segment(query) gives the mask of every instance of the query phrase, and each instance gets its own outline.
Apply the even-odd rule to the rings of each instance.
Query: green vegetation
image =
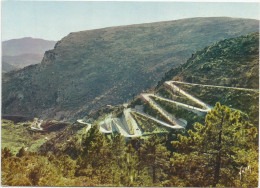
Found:
[[[90,179],[85,177],[80,177],[78,178],[74,177],[76,165],[75,161],[64,155],[57,157],[49,153],[45,155],[40,155],[36,153],[30,152],[18,152],[24,154],[16,156],[6,148],[2,149],[1,162],[2,169],[1,178],[2,185],[19,186],[74,186],[95,186]],[[24,149],[22,148],[20,151]]]
[[[160,126],[157,122],[155,122],[152,120],[137,113],[133,112],[132,111],[133,116],[137,122],[141,129],[144,133],[143,133],[144,135],[154,133],[165,133],[169,132],[169,128]]]
[[[205,125],[196,123],[195,127],[195,131],[188,131],[189,136],[178,136],[178,141],[173,141],[173,146],[178,149],[174,153],[171,161],[172,169],[171,168],[172,177],[169,186],[181,186],[188,187],[192,186],[199,187],[199,186],[206,187],[210,186],[215,187],[257,187],[258,183],[258,154],[257,139],[258,131],[253,125],[248,122],[244,121],[242,117],[238,111],[233,112],[227,107],[217,103],[215,108],[206,116]]]
[[[166,73],[164,77],[159,84],[160,85],[166,80],[180,80],[193,83],[216,85],[239,87],[248,88],[259,88],[259,32],[250,34],[234,38],[228,39],[223,40],[217,43],[207,47],[202,50],[198,51],[184,64],[172,69]]]
[[[47,133],[43,133],[35,131],[33,131],[30,127],[33,123],[28,121],[26,122],[22,122],[14,123],[13,121],[2,119],[1,124],[1,130],[2,148],[7,147],[11,150],[11,152],[16,153],[21,149],[19,148],[24,147],[27,151],[36,152],[39,147],[50,139],[55,136],[55,132]]]
[[[184,187],[200,186],[207,187],[211,186],[224,187],[256,187],[258,184],[258,162],[257,129],[243,118],[238,111],[233,112],[227,107],[217,103],[216,107],[206,115],[205,124],[196,123],[195,127],[195,131],[189,130],[187,135],[178,135],[176,141],[176,134],[169,134],[165,137],[160,137],[155,134],[146,139],[134,138],[127,142],[120,134],[115,134],[109,139],[99,132],[98,126],[93,126],[82,138],[80,149],[74,159],[63,153],[57,153],[54,155],[49,152],[45,152],[41,154],[26,151],[22,147],[15,156],[8,148],[2,149],[1,156],[2,171],[1,176],[3,185],[20,186],[104,186],[151,186],[155,187],[159,186]],[[171,147],[168,146],[172,143]]]
[[[205,117],[201,116],[199,116],[195,113],[182,108],[176,106],[171,103],[164,101],[160,100],[156,100],[157,103],[164,109],[171,114],[173,114],[176,118],[180,118],[184,119],[188,121],[187,124],[188,122],[186,129],[193,129],[193,125],[195,122],[199,122],[201,123],[203,122]]]
[[[259,110],[258,106],[259,100],[259,91],[249,90],[243,90],[224,88],[220,88],[203,86],[195,85],[197,86],[182,84],[175,84],[177,85],[184,90],[188,92],[212,106],[214,106],[218,101],[222,104],[226,105],[231,108],[238,110],[240,110],[248,115],[248,116],[250,120],[253,124],[258,125],[259,119]]]
[[[108,136],[100,133],[98,123],[110,114],[114,117],[122,117],[123,105],[100,108],[100,106],[111,105],[125,101],[157,81],[165,69],[183,62],[190,52],[217,40],[258,30],[258,21],[224,18],[197,18],[177,21],[110,28],[72,33],[57,43],[54,50],[47,52],[41,65],[27,67],[23,70],[6,74],[3,78],[3,113],[28,114],[39,117],[62,119],[74,119],[79,117],[92,124],[91,128],[86,132],[87,126],[76,122],[72,124],[53,122],[46,122],[42,125],[47,131],[40,133],[35,132],[30,129],[31,122],[15,122],[3,120],[1,125],[2,133],[2,184],[16,186],[133,186],[210,187],[256,187],[258,183],[258,121],[258,111],[259,91],[241,90],[177,84],[181,88],[192,95],[215,107],[204,118],[172,104],[153,98],[157,103],[177,118],[183,118],[189,122],[186,130],[170,130],[139,114],[132,112],[133,116],[145,134],[139,138],[125,139],[116,132]],[[163,81],[172,79],[198,83],[239,87],[258,88],[258,32],[249,35],[223,40],[196,53],[183,65],[169,71],[153,93],[158,93],[166,98],[173,99],[187,104],[196,105],[182,96],[171,92],[162,85]],[[145,113],[168,123],[168,120],[149,104],[144,104],[137,96],[128,106],[143,105]],[[97,107],[101,110],[94,111]]]
[[[128,106],[129,108],[133,108],[137,105],[142,105],[143,103],[141,99],[140,98],[136,98],[132,101],[131,102]]]
[[[144,104],[144,109],[143,109],[145,113],[147,113],[149,115],[154,117],[167,123],[171,124],[171,122],[169,122],[169,120],[160,113],[149,104],[145,103],[147,104]]]
[[[84,31],[72,33],[65,37],[55,45],[55,49],[46,52],[41,64],[27,67],[21,70],[8,73],[3,76],[2,92],[2,112],[5,114],[15,114],[28,115],[45,119],[52,119],[61,120],[81,118],[85,116],[92,110],[96,110],[107,105],[116,105],[124,102],[132,98],[133,94],[141,93],[145,89],[149,88],[160,80],[164,73],[170,69],[185,62],[191,53],[213,43],[223,39],[258,31],[258,20],[226,18],[192,18],[173,21],[108,28],[88,31]]]
[[[174,100],[178,102],[180,102],[185,104],[194,106],[199,108],[203,108],[202,106],[198,104],[184,96],[179,94],[178,92],[174,93],[165,87],[163,86],[161,86],[156,92],[161,96],[168,99]],[[157,100],[157,98],[151,97],[155,100]]]
[[[52,138],[38,148],[39,153],[45,153],[50,151],[56,155],[66,154],[67,155],[74,159],[78,156],[81,150],[82,139],[86,132],[87,125],[83,125],[78,123],[71,124],[73,125],[67,127],[63,130],[58,132],[56,136]]]

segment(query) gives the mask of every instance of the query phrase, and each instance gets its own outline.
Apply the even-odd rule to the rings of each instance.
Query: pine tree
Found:
[[[162,143],[161,145],[161,141],[155,133],[153,136],[152,136],[146,141],[145,142],[140,149],[141,151],[140,161],[142,166],[145,168],[146,167],[148,168],[154,185],[162,185],[167,178],[167,174],[169,167],[169,161],[170,153]]]
[[[219,105],[221,103],[217,103],[214,109],[209,112],[206,117],[205,125],[197,123],[194,125],[195,133],[191,130],[188,131],[189,136],[184,136],[178,135],[178,141],[174,141],[173,145],[177,150],[177,152],[173,154],[171,161],[172,168],[171,169],[172,177],[171,182],[172,182],[171,186],[240,186],[237,184],[244,184],[240,181],[244,181],[239,177],[240,167],[244,168],[250,166],[254,166],[254,173],[257,173],[258,169],[255,164],[256,157],[250,160],[244,157],[249,151],[257,157],[258,149],[255,144],[255,140],[257,136],[257,129],[251,124],[243,120],[243,118],[238,111],[232,112],[228,107]],[[257,177],[255,174],[253,180],[245,184],[252,186],[257,186],[255,178]]]
[[[125,185],[124,184],[123,178],[124,179],[126,175],[126,162],[124,157],[125,155],[125,141],[121,134],[116,134],[114,135],[113,136],[112,141],[110,144],[110,149],[113,154],[110,159],[110,165],[112,180],[112,184],[119,186]]]
[[[88,132],[86,136],[83,138],[82,145],[83,149],[82,154],[80,158],[77,163],[79,167],[77,170],[76,174],[79,175],[83,175],[89,177],[91,177],[95,183],[105,184],[106,183],[111,183],[112,181],[111,166],[110,162],[113,157],[113,153],[110,149],[109,144],[106,140],[104,135],[103,134],[99,132],[99,127],[95,124]]]

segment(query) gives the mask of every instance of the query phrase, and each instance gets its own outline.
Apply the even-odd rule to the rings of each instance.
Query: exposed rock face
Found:
[[[46,51],[42,60],[42,64],[46,64],[45,65],[53,63],[55,60],[55,52],[51,51]]]

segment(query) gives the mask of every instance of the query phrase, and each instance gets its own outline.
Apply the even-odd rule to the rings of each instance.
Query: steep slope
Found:
[[[172,83],[185,91],[186,95],[178,89],[173,90],[172,88],[167,87],[167,84],[162,85],[157,89],[147,91],[143,93],[152,93],[158,97],[152,97],[155,103],[168,113],[176,118],[182,118],[187,121],[187,125],[184,130],[192,129],[195,122],[204,123],[205,117],[205,113],[199,114],[194,111],[194,107],[201,108],[201,110],[208,110],[201,103],[206,103],[213,107],[218,102],[231,108],[242,111],[243,116],[244,116],[257,126],[258,124],[258,109],[259,91],[255,89],[241,89],[230,87],[216,87],[219,81],[215,80],[212,85],[197,84],[181,82],[172,82]],[[104,108],[102,108],[86,117],[82,121],[78,121],[68,126],[38,148],[38,151],[45,152],[51,151],[57,154],[65,153],[74,158],[77,157],[81,147],[81,140],[83,135],[87,133],[90,124],[94,125],[99,124],[109,117],[116,119],[122,119],[124,116],[124,110],[131,108],[132,112],[131,113],[136,121],[140,130],[142,131],[142,136],[143,138],[152,134],[164,134],[170,132],[176,134],[178,130],[165,127],[152,119],[156,119],[169,123],[155,107],[149,102],[144,102],[144,98],[140,96],[137,97],[127,105],[121,105]],[[221,52],[221,46],[228,46],[230,52],[235,51],[237,46],[243,42],[250,44],[250,49],[258,51],[256,32],[252,34],[238,37],[222,41],[212,45],[217,47],[208,52],[215,54]],[[243,57],[247,57],[252,52],[245,50],[248,46],[242,44],[242,48],[246,48],[239,50],[246,52],[241,56],[236,56],[234,52],[224,59],[230,63],[227,65],[237,64],[236,58],[238,60]],[[189,105],[193,110],[188,110],[180,105],[174,105],[173,101]],[[245,66],[245,73],[246,73],[251,71],[246,67],[251,66],[251,61],[255,58],[251,58]],[[233,84],[239,85],[240,80],[234,80]],[[200,100],[200,104],[194,100],[194,97]],[[230,79],[234,76],[230,74],[226,77]],[[211,59],[213,60],[206,62],[210,64],[213,62],[215,58]],[[202,77],[207,76],[207,74],[203,72]],[[240,79],[245,80],[242,74]],[[199,54],[197,58],[203,59]],[[169,100],[161,100],[162,97]],[[200,64],[199,61],[193,63]],[[234,71],[239,71],[239,69],[234,69]],[[200,53],[202,51],[199,51],[194,54]],[[211,47],[211,46],[204,48],[206,49]],[[207,73],[212,75],[215,73]],[[226,69],[226,67],[222,67],[221,68]],[[145,113],[147,115],[140,115]]]
[[[207,104],[213,106],[218,102],[229,107],[234,110],[240,110],[243,116],[257,127],[259,120],[259,90],[255,89],[240,89],[233,87],[228,87],[228,83],[226,83],[227,87],[217,87],[220,83],[218,79],[221,80],[221,76],[214,75],[220,73],[215,71],[223,72],[222,76],[226,79],[233,79],[235,75],[239,75],[241,79],[234,79],[230,85],[242,87],[245,84],[240,81],[246,81],[252,87],[258,85],[258,79],[253,79],[250,83],[247,75],[252,74],[252,70],[258,69],[258,64],[254,64],[258,57],[258,32],[252,34],[221,41],[202,50],[196,52],[192,57],[196,56],[196,61],[191,61],[192,58],[175,70],[175,75],[173,71],[168,72],[168,76],[176,76],[173,79],[182,79],[187,81],[186,78],[194,74],[194,78],[200,78],[195,76],[199,74],[201,78],[207,78],[212,75],[213,80],[208,81],[214,85],[202,84],[198,84],[182,82],[177,81],[172,83],[187,93]],[[147,115],[161,120],[167,123],[167,121],[150,103],[142,101],[140,96],[138,96],[126,106],[120,105],[113,107],[101,109],[84,118],[87,123],[98,124],[110,116],[115,119],[123,117],[123,112],[126,108],[130,108],[134,111],[132,114],[142,132],[142,139],[147,135],[168,133],[170,131],[176,135],[178,130],[174,129],[168,129],[150,118]],[[178,92],[174,91],[165,84],[168,80],[155,89],[146,91],[145,93],[152,93],[161,97],[153,98],[155,103],[170,114],[176,117],[185,119],[187,122],[186,130],[192,129],[195,122],[205,123],[205,115],[198,115],[192,111],[186,109],[164,100],[160,100],[162,97],[167,99],[199,108],[203,107],[193,101]],[[61,153],[65,153],[75,158],[81,147],[81,140],[82,136],[86,132],[89,125],[86,123],[75,122],[72,126],[68,127],[39,147],[39,151],[43,152],[52,151],[57,154]],[[205,66],[213,65],[211,71],[200,71],[201,63]],[[221,58],[227,62],[219,65],[214,62]],[[140,113],[140,108],[147,116],[141,115],[134,110],[138,110]],[[243,74],[240,74],[240,63],[244,70]],[[238,62],[242,59],[247,59],[246,63],[244,62]],[[196,71],[191,72],[191,64]],[[232,74],[223,73],[233,71]],[[207,58],[211,55],[212,59]]]
[[[158,83],[156,91],[163,96],[170,96],[168,91],[163,84],[166,80],[175,80],[183,81],[185,82],[175,83],[180,88],[190,93],[209,104],[213,106],[220,101],[222,105],[226,105],[235,109],[240,110],[248,115],[251,122],[258,126],[259,118],[259,106],[258,108],[259,100],[259,32],[250,34],[241,36],[235,38],[227,39],[221,41],[196,52],[185,64],[171,70],[165,74],[165,77]],[[239,88],[252,88],[250,89],[236,89]],[[226,87],[214,87],[216,86],[228,86]]]
[[[249,88],[259,88],[259,33],[258,32],[246,35],[235,38],[223,40],[202,50],[198,51],[184,64],[167,72],[162,80],[159,85],[165,80],[169,80],[170,79],[203,84],[210,84],[217,85],[238,87]]]
[[[174,21],[135,25],[120,27],[114,27],[102,29],[72,33],[67,36],[57,43],[54,50],[47,51],[40,65],[30,66],[22,70],[5,75],[3,79],[3,114],[21,114],[25,115],[36,116],[47,119],[69,119],[75,117],[81,117],[87,114],[91,110],[97,109],[108,104],[117,105],[131,98],[135,94],[140,93],[143,89],[147,89],[160,80],[164,72],[171,68],[185,62],[191,53],[205,46],[217,41],[239,35],[258,31],[258,20],[223,18],[194,18]]]

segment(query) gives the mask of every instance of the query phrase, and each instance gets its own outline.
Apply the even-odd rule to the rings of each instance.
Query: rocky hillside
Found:
[[[194,18],[174,21],[135,25],[109,28],[71,33],[56,44],[54,50],[47,51],[40,65],[30,66],[22,70],[15,72],[11,72],[3,77],[3,91],[2,99],[3,101],[3,114],[15,114],[35,116],[47,119],[68,119],[85,116],[89,111],[98,109],[109,104],[114,105],[122,103],[143,90],[149,88],[160,80],[164,72],[185,62],[188,57],[195,51],[220,40],[253,32],[258,31],[258,20],[223,18]]]
[[[209,84],[227,86],[249,88],[259,88],[259,32],[254,33],[230,39],[226,39],[205,48],[193,54],[191,58],[184,64],[167,72],[162,80],[159,85],[165,80],[173,79],[176,80],[190,82],[194,83]]]
[[[157,91],[163,96],[167,96],[167,90],[163,85],[164,81],[169,80],[176,80],[191,83],[201,84],[203,85],[181,84],[176,84],[181,88],[209,104],[213,106],[218,102],[222,104],[241,111],[247,114],[251,122],[257,126],[259,121],[259,89],[259,64],[259,32],[245,35],[229,39],[226,39],[200,50],[193,54],[191,58],[184,64],[167,72],[164,77],[157,86]],[[226,86],[235,88],[209,87],[204,85]],[[236,87],[243,88],[249,88],[254,90],[242,89],[236,89]]]
[[[42,63],[41,62],[41,61],[44,55],[45,51],[49,50],[53,48],[56,42],[55,41],[51,41],[40,39],[36,39],[28,37],[24,38],[18,39],[14,39],[2,42],[2,65],[3,63],[2,71],[5,72],[9,72],[9,71],[17,69],[22,68],[29,65]]]
[[[258,85],[258,80],[255,78],[250,81],[247,75],[252,74],[251,71],[257,69],[258,65],[253,63],[258,59],[258,33],[255,33],[221,41],[202,50],[198,51],[193,55],[198,60],[191,63],[191,59],[174,71],[181,71],[173,78],[187,81],[191,74],[197,79],[196,75],[201,74],[201,78],[207,78],[209,74],[214,79],[209,82],[214,85],[225,84],[220,81],[222,77],[217,77],[218,72],[213,71],[218,68],[222,69],[224,80],[232,80],[229,85],[226,82],[226,86],[244,86],[241,80],[249,83],[249,88]],[[259,90],[249,89],[239,89],[227,87],[215,87],[201,84],[200,85],[182,82],[176,82],[175,85],[194,97],[199,99],[208,105],[213,106],[218,102],[229,107],[233,110],[239,110],[243,116],[257,127],[259,123]],[[88,125],[76,122],[60,132],[54,137],[39,147],[39,151],[44,152],[51,151],[57,154],[65,153],[75,158],[79,152],[81,147],[81,139]],[[165,118],[149,103],[145,103],[138,96],[126,106],[120,105],[110,108],[104,108],[97,111],[84,118],[87,123],[98,124],[112,114],[112,118],[122,118],[124,108],[140,109],[141,104],[143,107],[143,112],[150,116],[158,119],[162,121],[167,122]],[[200,116],[193,112],[158,98],[153,98],[155,102],[164,110],[176,118],[183,118],[188,122],[185,130],[194,129],[194,122],[205,123],[205,115]],[[163,134],[170,132],[175,134],[180,133],[173,129],[168,129],[160,124],[147,117],[134,112],[132,114],[142,132],[142,139],[147,135],[156,134]],[[201,108],[198,104],[175,91],[175,92],[164,85],[160,85],[157,89],[147,91],[144,93],[152,93],[170,100]],[[201,63],[205,66],[212,66],[213,72],[209,70],[205,72],[200,71],[197,67],[201,67]],[[240,73],[240,67],[238,63],[242,59],[248,59],[246,64],[242,62],[244,70],[243,74]],[[218,67],[214,62],[221,58],[227,63],[220,63]],[[173,76],[173,69],[166,75]],[[191,65],[197,72],[191,73]],[[236,75],[240,75],[240,79],[234,79]],[[223,74],[226,72],[232,72],[232,74]],[[213,57],[209,60],[207,57]],[[187,74],[188,70],[190,74]]]

